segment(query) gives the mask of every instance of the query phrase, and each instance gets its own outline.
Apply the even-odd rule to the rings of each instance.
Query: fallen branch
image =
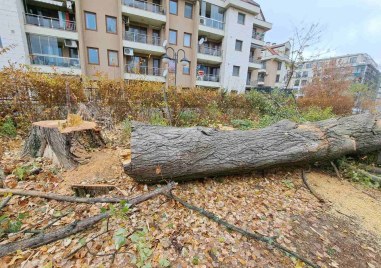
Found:
[[[75,221],[70,224],[51,232],[47,233],[42,233],[36,236],[31,238],[13,242],[5,244],[0,246],[0,257],[2,257],[12,253],[20,249],[25,250],[29,248],[34,248],[54,242],[75,234],[88,229],[100,221],[109,217],[111,215],[107,212],[78,221]],[[170,183],[165,186],[160,187],[153,191],[143,195],[127,200],[127,203],[131,207],[157,196],[162,194],[166,194],[175,187],[175,183]],[[121,200],[125,200],[127,199],[119,199]]]
[[[353,170],[371,179],[372,181],[372,182],[381,184],[381,177],[370,173],[362,169],[356,167],[345,162],[342,163],[343,166]]]
[[[10,195],[5,198],[4,199],[0,204],[0,210],[5,207],[10,200],[11,200],[12,196]]]
[[[342,179],[342,177],[339,170],[336,165],[333,161],[330,161],[331,164],[334,169],[334,170],[336,174],[339,179]]]
[[[313,195],[317,198],[319,202],[324,203],[325,203],[325,200],[317,193],[311,188],[307,180],[307,178],[305,174],[304,170],[302,170],[301,176],[304,183],[306,187],[311,193]]]
[[[197,212],[210,219],[221,225],[225,226],[227,229],[235,231],[249,238],[252,238],[265,243],[282,251],[287,254],[296,258],[302,261],[310,266],[314,268],[318,268],[319,266],[315,264],[303,257],[276,242],[274,238],[265,236],[261,234],[254,232],[249,232],[242,229],[223,220],[213,213],[200,208],[186,202],[171,193],[167,196],[173,199],[181,204],[185,207],[192,210]]]
[[[380,175],[381,175],[381,168],[376,167],[362,164],[358,165],[363,169],[369,172],[374,173]]]
[[[122,201],[130,201],[126,198],[104,198],[100,197],[88,198],[69,196],[60,195],[49,193],[37,191],[31,191],[19,189],[0,189],[0,194],[5,194],[10,193],[14,195],[38,197],[48,199],[67,202],[78,203],[86,203],[90,204],[101,203],[119,203]]]

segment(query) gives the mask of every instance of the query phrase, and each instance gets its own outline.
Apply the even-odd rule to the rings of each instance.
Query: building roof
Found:
[[[256,2],[252,0],[241,0],[241,1],[254,5],[258,7],[260,7],[260,5]]]

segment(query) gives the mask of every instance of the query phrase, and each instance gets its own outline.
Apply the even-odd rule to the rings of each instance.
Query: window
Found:
[[[302,80],[301,82],[301,86],[305,86],[307,84],[307,80]]]
[[[185,66],[183,66],[183,74],[189,75],[190,73],[190,62],[189,65]]]
[[[106,16],[106,32],[108,33],[112,33],[116,34],[117,32],[117,19],[116,17]]]
[[[100,64],[99,59],[99,49],[97,48],[93,48],[89,47],[87,48],[88,58],[88,63],[91,64],[99,65]]]
[[[294,86],[299,86],[300,84],[300,80],[295,80]]]
[[[175,30],[169,30],[169,43],[172,44],[176,45],[177,43],[177,31]]]
[[[240,66],[233,66],[233,76],[239,76]]]
[[[312,64],[310,63],[306,63],[306,68],[308,69],[312,68]]]
[[[191,47],[191,37],[192,35],[188,33],[184,33],[184,40],[183,40],[185,48],[186,47]]]
[[[191,19],[192,19],[193,13],[193,4],[189,3],[186,2],[185,4],[184,13],[184,17]]]
[[[308,77],[308,71],[303,71],[302,77]]]
[[[85,12],[85,25],[87,30],[92,30],[96,31],[97,29],[97,27],[96,14],[91,12]]]
[[[357,62],[357,57],[353,57],[351,58],[350,59],[350,63],[352,63],[352,64]]]
[[[296,78],[300,78],[301,77],[301,73],[300,72],[296,72]]]
[[[3,48],[2,40],[1,39],[1,35],[0,37],[0,48]]]
[[[280,75],[276,75],[276,81],[274,82],[278,83],[280,80]]]
[[[111,66],[119,66],[118,51],[109,50],[107,51],[108,55],[108,65]]]
[[[238,19],[237,23],[240,24],[244,25],[245,23],[245,14],[241,13],[238,13]]]
[[[170,14],[172,14],[177,15],[178,13],[178,4],[177,0],[170,0],[169,7]]]
[[[239,40],[236,40],[235,46],[235,50],[238,51],[242,51],[242,49],[243,41]]]
[[[281,70],[282,68],[282,62],[278,62],[278,65],[277,70]]]

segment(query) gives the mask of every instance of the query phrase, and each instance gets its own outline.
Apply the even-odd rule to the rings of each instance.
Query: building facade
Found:
[[[84,75],[95,78],[100,73],[116,79],[155,81],[185,87],[223,88],[231,91],[244,92],[248,82],[257,80],[257,72],[263,67],[257,59],[261,57],[262,50],[265,45],[264,38],[266,32],[273,26],[266,21],[260,6],[252,0],[209,0],[205,1],[163,0],[64,0],[1,0],[0,18],[3,22],[0,26],[0,45],[4,47],[11,45],[15,46],[5,57],[1,57],[0,67],[11,61],[24,64],[30,64],[42,72],[50,72],[54,71],[65,74]]]
[[[289,87],[294,89],[300,97],[303,95],[302,88],[306,85],[311,82],[314,75],[314,70],[321,68],[334,60],[340,66],[350,67],[352,74],[350,78],[354,83],[359,83],[368,85],[370,89],[377,93],[381,82],[380,77],[380,72],[378,64],[367,54],[363,53],[358,54],[352,54],[341,56],[321,59],[305,62],[298,67],[292,79]]]

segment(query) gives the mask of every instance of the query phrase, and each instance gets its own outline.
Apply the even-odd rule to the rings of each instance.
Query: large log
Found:
[[[186,128],[165,127],[145,125],[134,125],[132,132],[131,147],[131,161],[124,164],[125,172],[137,181],[144,183],[155,183],[167,180],[173,180],[180,181],[208,177],[247,173],[257,170],[277,166],[299,164],[324,160],[335,159],[345,155],[371,152],[381,150],[381,119],[380,115],[364,114],[332,119],[313,123],[299,124],[284,120],[264,129],[244,131],[220,131],[213,129],[200,127]]]

